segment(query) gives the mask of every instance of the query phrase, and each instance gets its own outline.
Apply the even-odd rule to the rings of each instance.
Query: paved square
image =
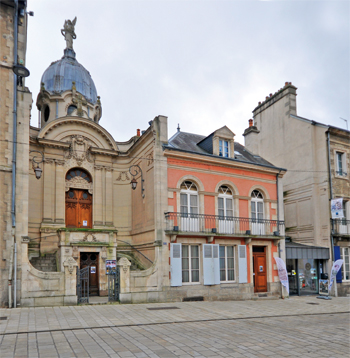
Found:
[[[21,357],[184,357],[338,357],[348,357],[350,353],[349,333],[350,317],[350,298],[334,298],[330,301],[318,300],[313,296],[307,297],[296,297],[286,300],[169,303],[165,304],[115,305],[62,307],[2,309],[0,313],[7,320],[0,320],[0,358]],[[177,307],[180,309],[165,309],[169,307]],[[147,310],[158,307],[162,310]]]

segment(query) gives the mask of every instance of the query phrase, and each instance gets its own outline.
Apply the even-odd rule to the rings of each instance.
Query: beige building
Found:
[[[335,128],[298,116],[297,111],[296,92],[297,88],[290,83],[286,82],[284,87],[275,93],[270,95],[253,110],[254,119],[245,131],[245,145],[248,149],[272,162],[276,165],[285,167],[288,171],[283,179],[285,220],[286,226],[286,236],[292,239],[292,243],[286,243],[287,268],[289,273],[291,291],[299,294],[318,293],[318,278],[330,272],[333,247],[333,237],[332,224],[330,218],[330,197],[343,197],[346,209],[349,204],[349,173],[346,169],[349,165],[349,145],[350,137],[348,131]],[[336,245],[340,243],[345,247],[349,247],[349,230],[339,239],[334,240]],[[345,273],[343,284],[338,290],[344,294],[349,288],[349,275]],[[348,249],[343,249],[344,258],[347,262],[344,267],[348,273],[349,267],[349,256]],[[328,131],[331,136],[331,149],[328,145]],[[330,171],[332,178],[332,185],[329,179]],[[330,155],[331,170],[329,168],[329,153]]]
[[[1,242],[1,306],[39,306],[70,305],[87,302],[89,295],[107,296],[125,302],[177,301],[187,299],[249,299],[253,297],[285,294],[279,281],[275,257],[285,258],[282,178],[285,170],[248,151],[234,140],[234,134],[226,125],[206,137],[179,131],[168,141],[167,116],[158,116],[148,123],[148,128],[125,142],[117,142],[101,125],[102,103],[90,73],[79,63],[73,47],[76,19],[66,21],[62,30],[66,43],[62,58],[54,62],[44,71],[36,104],[40,119],[38,128],[30,125],[31,93],[13,76],[13,34],[14,2],[1,2],[2,40],[8,39],[2,58],[8,58],[1,66],[2,98],[7,105],[2,107],[1,126],[7,130],[1,132]],[[25,18],[18,17],[24,24],[19,29],[19,62],[24,63]],[[120,275],[109,275],[116,265]],[[12,161],[12,149],[16,150],[16,162]],[[16,194],[12,203],[12,186]],[[17,109],[17,119],[12,115]]]

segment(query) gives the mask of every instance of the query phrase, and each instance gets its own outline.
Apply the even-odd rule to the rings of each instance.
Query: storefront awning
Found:
[[[286,242],[285,247],[286,245],[286,259],[324,259],[329,260],[330,256],[329,248],[305,245],[291,242]]]

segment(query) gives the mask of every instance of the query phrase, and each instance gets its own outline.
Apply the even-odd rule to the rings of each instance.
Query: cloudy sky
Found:
[[[41,76],[50,63],[62,57],[66,42],[60,32],[65,19],[78,18],[75,30],[77,37],[73,45],[79,62],[91,73],[102,102],[103,114],[100,124],[110,131],[116,141],[125,141],[136,134],[136,128],[147,129],[149,121],[159,114],[168,116],[169,137],[175,133],[179,122],[182,131],[206,135],[226,124],[236,135],[236,140],[244,144],[242,134],[252,116],[252,110],[268,95],[277,91],[288,81],[298,87],[297,115],[346,129],[346,123],[340,117],[350,120],[349,102],[350,74],[349,68],[350,58],[350,1],[283,1],[157,0],[98,0],[28,0],[28,11],[34,11],[34,17],[29,17],[27,56],[26,65],[32,73],[25,83],[33,93],[34,103],[38,92]],[[33,105],[32,124],[37,126],[37,108]]]

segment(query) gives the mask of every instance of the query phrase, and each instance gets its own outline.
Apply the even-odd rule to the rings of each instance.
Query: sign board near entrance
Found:
[[[106,260],[106,274],[109,275],[114,275],[116,272],[116,260]]]
[[[281,258],[275,257],[275,260],[277,265],[278,273],[280,280],[282,284],[286,289],[289,296],[289,285],[288,276],[285,263],[284,262]]]

